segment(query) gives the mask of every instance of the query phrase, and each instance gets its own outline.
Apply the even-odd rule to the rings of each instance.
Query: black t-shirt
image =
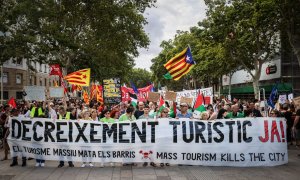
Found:
[[[137,120],[142,114],[143,116],[144,112],[145,111],[140,111],[138,110],[136,111],[135,111],[134,115]]]
[[[70,117],[71,120],[76,120],[77,118],[76,113],[74,116],[71,112]]]
[[[255,109],[254,108],[252,112],[254,117],[262,117],[262,116],[259,110]]]
[[[292,117],[293,113],[289,111],[285,111],[287,112],[282,112],[282,116],[287,120],[287,124],[289,128],[290,127],[293,125]]]

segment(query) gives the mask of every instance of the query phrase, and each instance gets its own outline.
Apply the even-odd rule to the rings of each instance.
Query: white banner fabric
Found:
[[[288,156],[286,138],[286,124],[284,118],[246,118],[230,120],[203,121],[187,119],[159,119],[156,121],[145,120],[108,124],[93,121],[81,120],[70,120],[70,121],[43,119],[39,118],[35,119],[25,119],[20,117],[10,119],[10,133],[8,140],[12,157],[17,156],[22,156],[45,160],[89,162],[120,162],[124,163],[137,162],[148,162],[178,164],[195,165],[220,166],[238,166],[242,167],[255,166],[274,166],[288,163]]]

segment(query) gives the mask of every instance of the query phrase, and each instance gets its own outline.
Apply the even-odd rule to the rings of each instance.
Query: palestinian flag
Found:
[[[196,100],[194,107],[194,111],[193,116],[196,118],[200,118],[200,116],[201,112],[206,111],[206,109],[204,105],[205,103],[204,97],[202,93],[199,93]]]
[[[169,115],[170,117],[175,118],[177,113],[176,105],[177,107],[177,105],[175,101],[173,101],[173,105],[170,110]]]
[[[159,111],[158,111],[160,114],[165,107],[164,104],[165,106],[165,102],[162,96],[160,96],[159,106],[157,107],[159,107]]]
[[[133,94],[129,92],[129,95],[131,99],[131,104],[132,104],[135,109],[137,105],[137,95],[135,94]]]

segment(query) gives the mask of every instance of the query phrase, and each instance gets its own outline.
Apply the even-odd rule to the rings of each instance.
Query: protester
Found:
[[[20,116],[19,112],[20,113],[19,109],[15,108],[11,110],[11,117],[18,120],[20,120],[19,118]],[[12,157],[12,164],[11,162],[10,167],[12,167],[18,165],[18,156],[14,156],[16,157]],[[26,157],[23,156],[22,159],[22,167],[26,166],[27,162],[26,164]],[[9,129],[6,133],[6,137],[7,137],[9,133]],[[9,124],[7,127],[9,128]],[[11,118],[10,119],[11,121]]]
[[[134,115],[133,116],[134,112],[134,107],[130,106],[126,109],[126,113],[120,116],[119,121],[120,122],[125,121],[129,121],[127,120],[131,121],[135,121],[136,119]]]
[[[145,106],[144,104],[143,112],[144,110],[144,114],[139,117],[138,119],[152,119],[154,118],[150,117],[149,113],[150,111],[150,107],[146,104]]]
[[[136,119],[139,119],[140,116],[144,114],[144,109],[143,111],[144,107],[144,103],[143,102],[139,102],[138,104],[138,108],[135,112],[134,115]]]
[[[231,109],[232,111],[227,113],[226,118],[232,119],[235,118],[242,118],[244,117],[244,113],[243,112],[239,112],[239,105],[237,104],[233,105],[232,105]]]
[[[287,137],[287,142],[292,145],[292,130],[293,122],[292,118],[293,114],[290,110],[289,108],[289,104],[285,103],[284,105],[283,103],[282,112],[281,110],[282,116],[286,119],[287,129],[286,127]]]
[[[296,115],[293,125],[292,129],[294,136],[295,134],[296,146],[299,146],[300,144],[300,106],[297,107]],[[298,155],[299,157],[300,155],[300,154]]]
[[[3,161],[8,159],[9,146],[7,142],[7,138],[6,135],[8,130],[8,126],[7,126],[10,114],[11,108],[9,105],[5,105],[3,109],[4,109],[4,111],[1,115],[1,124],[3,124],[3,144],[4,154],[4,158],[0,160]]]
[[[225,109],[220,109],[217,116],[217,119],[225,119],[227,115],[227,110]]]
[[[209,113],[207,111],[203,111],[202,113],[201,111],[200,120],[209,120],[210,116],[209,118]]]
[[[253,117],[262,117],[262,115],[260,111],[256,109],[255,108],[255,103],[254,102],[250,102],[249,107],[250,110],[252,111]]]
[[[105,116],[99,120],[102,122],[107,123],[114,123],[115,122],[114,118],[111,118],[110,113],[111,112],[107,109],[105,110],[103,110],[101,114],[103,115],[101,116]]]
[[[58,120],[70,120],[71,118],[71,113],[66,111],[65,107],[64,106],[60,106],[59,109],[58,116]],[[58,167],[59,168],[63,167],[64,165],[64,161],[60,161]],[[72,161],[68,161],[69,167],[74,167],[74,165]]]
[[[193,117],[191,112],[190,114],[188,111],[188,104],[186,103],[181,103],[180,106],[180,110],[177,114],[176,116],[177,120],[179,118],[191,118]]]
[[[119,111],[117,110],[113,110],[112,112],[111,110],[110,117],[114,119],[114,122],[117,122],[120,117],[120,109]],[[126,112],[126,109],[125,110]]]
[[[91,114],[89,110],[88,109],[84,109],[86,110],[83,110],[82,115],[82,119],[84,120],[93,121],[93,120],[90,116]],[[89,163],[84,161],[82,165],[80,166],[82,167],[86,167],[88,165],[91,167],[95,166],[90,162]]]
[[[91,109],[91,119],[94,121],[99,121],[98,114],[96,109]]]

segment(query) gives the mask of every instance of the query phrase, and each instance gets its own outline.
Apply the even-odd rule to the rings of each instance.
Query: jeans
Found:
[[[37,159],[36,158],[36,162],[39,163],[45,163],[45,160]]]

